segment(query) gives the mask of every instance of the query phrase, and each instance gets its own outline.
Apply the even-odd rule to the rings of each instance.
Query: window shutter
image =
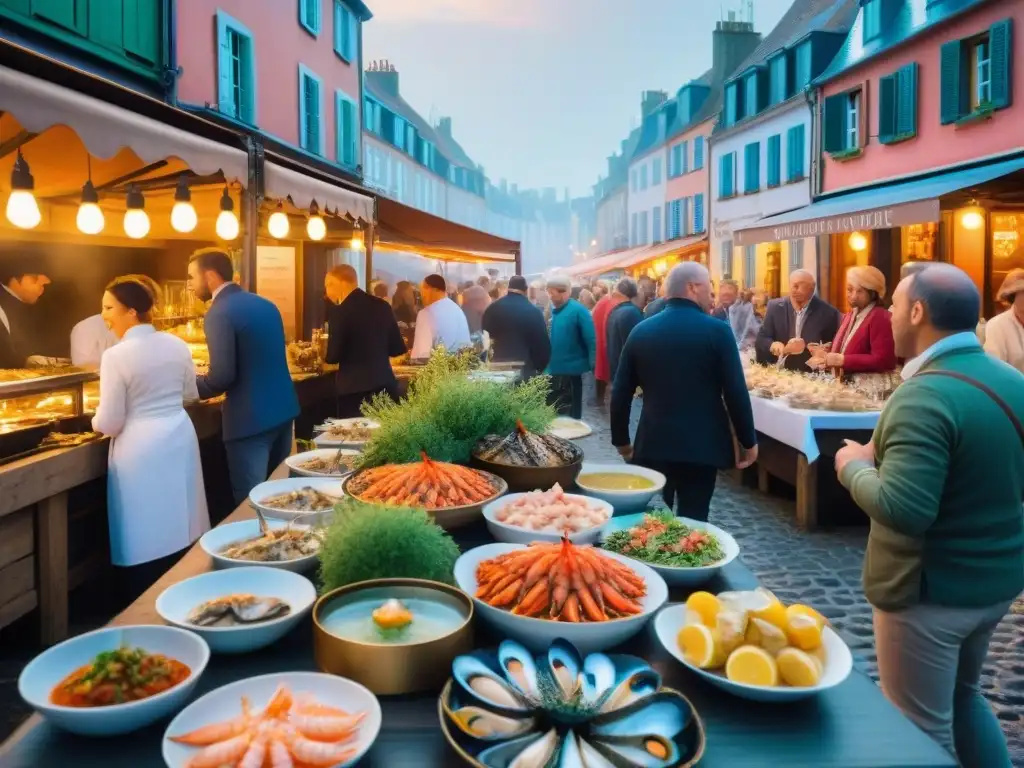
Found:
[[[693,169],[698,170],[703,168],[704,160],[704,140],[703,136],[697,136],[694,141],[694,162]],[[686,161],[684,159],[684,167]]]
[[[1012,19],[1008,18],[993,24],[989,31],[991,66],[991,99],[993,108],[998,109],[1009,107],[1012,101]]]
[[[227,115],[238,117],[234,115],[233,88],[233,72],[231,52],[231,33],[223,17],[218,15],[217,27],[218,35],[218,103],[219,111]]]
[[[665,234],[665,239],[670,240],[677,236],[673,230],[672,219],[672,202],[666,202],[664,208]]]
[[[724,240],[721,245],[721,257],[722,275],[723,279],[731,279],[732,273],[733,249],[732,240]]]
[[[880,143],[885,144],[890,142],[898,132],[897,125],[898,121],[897,117],[898,109],[902,108],[902,103],[897,104],[898,86],[901,72],[881,77],[879,81],[879,116],[878,135]]]
[[[689,154],[688,147],[688,141],[684,141],[679,145],[680,155],[680,161],[678,165],[680,175],[688,172],[688,158]]]
[[[759,190],[760,182],[760,148],[759,141],[745,145],[745,178],[744,193],[748,194],[755,193]]]
[[[688,236],[693,233],[690,217],[690,198],[683,198],[676,201],[675,206],[676,225],[681,236]]]
[[[845,148],[845,133],[846,111],[848,96],[845,92],[827,97],[824,104],[823,137],[823,148],[825,152],[842,152]]]
[[[343,138],[342,154],[340,158],[341,162],[347,165],[354,165],[357,149],[355,103],[346,99],[341,100],[341,124],[339,130]]]
[[[704,216],[704,197],[703,193],[699,193],[694,196],[694,233],[702,233],[705,231]]]
[[[150,63],[157,63],[160,58],[160,22],[161,4],[148,0],[123,0],[122,10],[123,40],[125,50],[137,58]],[[82,11],[81,16],[86,16]]]
[[[82,35],[86,35],[88,30],[88,17],[86,4],[80,0],[32,0],[30,6],[32,15]],[[5,2],[4,5],[29,5],[29,3]]]
[[[963,73],[962,58],[962,44],[959,39],[942,44],[940,52],[940,124],[950,124],[956,122],[965,112],[965,97],[966,90],[961,82]]]
[[[719,170],[719,198],[725,198],[730,196],[728,180],[729,158],[730,154],[724,154],[720,157]]]
[[[896,99],[895,134],[902,137],[917,135],[917,82],[918,66],[916,62],[905,66],[898,71],[895,78],[898,89]]]
[[[780,185],[781,171],[781,135],[777,134],[769,137],[767,144],[767,160],[768,166],[766,172],[766,183],[768,187],[776,187]]]

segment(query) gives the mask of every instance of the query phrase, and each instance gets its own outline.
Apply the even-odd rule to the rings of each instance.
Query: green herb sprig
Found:
[[[660,547],[674,545],[696,529],[688,527],[670,512],[666,510],[661,512],[651,513],[645,516],[645,522],[650,520],[662,523],[667,526],[666,530],[655,536],[648,536],[645,547],[635,548],[630,545],[633,540],[632,528],[617,531],[607,536],[603,544],[603,548],[648,563],[671,567],[704,567],[723,559],[726,555],[717,537],[710,532],[702,531],[708,538],[708,544],[694,552],[680,552],[664,551]],[[627,547],[631,547],[628,552],[623,552]]]

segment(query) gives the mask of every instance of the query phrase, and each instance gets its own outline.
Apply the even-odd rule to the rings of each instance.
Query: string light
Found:
[[[270,216],[268,222],[268,230],[271,236],[277,239],[283,239],[289,235],[290,225],[287,214],[283,211],[283,206],[280,202],[277,209]]]
[[[311,203],[309,210],[309,216],[306,229],[308,237],[314,241],[322,241],[326,235],[327,230],[325,222],[319,211],[315,198]]]
[[[239,233],[239,221],[234,212],[234,204],[227,187],[225,187],[220,202],[220,212],[218,215],[215,226],[217,236],[223,240],[230,241],[235,239]]]
[[[98,204],[98,194],[90,178],[82,187],[81,201],[76,218],[76,225],[80,232],[89,235],[97,235],[104,229],[105,223],[104,215]]]
[[[855,232],[850,235],[848,242],[850,247],[853,251],[860,252],[866,249],[868,244],[867,239],[861,232]]]
[[[41,214],[34,193],[34,180],[31,174],[29,166],[19,148],[11,175],[11,192],[6,205],[6,215],[9,222],[15,226],[24,229],[33,229],[41,222]]]
[[[186,177],[182,175],[179,180],[174,197],[175,202],[171,212],[171,225],[174,230],[180,233],[190,233],[196,228],[198,221],[197,213],[191,202],[191,195]]]
[[[150,220],[144,209],[145,203],[143,195],[136,185],[131,185],[127,194],[127,209],[124,216],[123,226],[126,235],[133,239],[142,239],[150,232]]]
[[[362,228],[358,221],[356,221],[353,226],[353,232],[351,242],[351,250],[363,250],[365,245]]]
[[[965,210],[961,216],[961,222],[964,228],[968,230],[975,230],[979,229],[984,225],[985,221],[982,209],[978,206],[976,201],[972,200],[970,206]]]

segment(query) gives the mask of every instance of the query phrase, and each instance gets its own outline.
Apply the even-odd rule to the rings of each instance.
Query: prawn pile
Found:
[[[188,733],[169,737],[171,741],[188,746],[202,748],[186,762],[185,768],[285,768],[334,766],[351,759],[357,754],[356,738],[364,713],[354,714],[318,703],[308,696],[294,696],[283,684],[277,690],[263,711],[254,713],[247,698],[242,698],[242,714],[232,719],[204,726]]]
[[[513,614],[569,622],[600,622],[641,613],[644,608],[638,600],[646,595],[646,585],[643,579],[627,566],[593,547],[575,545],[564,535],[560,543],[536,543],[482,562],[477,567],[477,598],[494,607],[510,609]]]
[[[421,462],[406,464],[390,464],[361,471],[351,477],[345,485],[346,492],[362,501],[395,506],[417,507],[433,510],[476,504],[494,497],[501,489],[489,474],[458,465],[433,461],[423,452]]]

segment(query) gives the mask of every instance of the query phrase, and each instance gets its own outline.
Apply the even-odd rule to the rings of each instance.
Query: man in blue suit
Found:
[[[228,254],[219,248],[205,248],[194,253],[189,262],[189,283],[198,299],[205,301],[212,299],[204,324],[210,359],[208,374],[196,377],[200,397],[204,399],[226,394],[222,410],[222,429],[234,499],[240,505],[252,488],[264,481],[291,452],[293,421],[299,412],[298,401],[287,365],[285,336],[281,314],[274,304],[264,298],[246,291],[233,282],[233,266]]]
[[[719,468],[747,468],[757,459],[757,440],[749,397],[735,339],[729,325],[710,316],[711,286],[707,269],[696,262],[683,262],[671,271],[666,281],[664,310],[634,327],[625,343],[613,383],[610,414],[612,442],[626,460],[662,472],[675,492],[677,514],[706,522]],[[630,445],[629,422],[634,393],[639,386],[643,390],[642,410],[634,446]],[[736,459],[732,437],[733,429],[743,453]]]

